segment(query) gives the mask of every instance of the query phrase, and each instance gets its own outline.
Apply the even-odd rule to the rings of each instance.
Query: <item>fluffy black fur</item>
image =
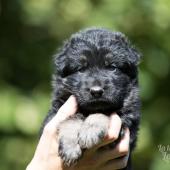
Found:
[[[76,97],[78,104],[78,112],[75,116],[71,117],[62,123],[59,128],[59,153],[66,165],[70,165],[76,162],[81,156],[84,150],[93,146],[100,142],[107,133],[109,121],[109,115],[114,112],[117,112],[122,121],[122,132],[125,126],[130,129],[130,154],[127,169],[130,170],[131,166],[130,160],[132,151],[135,146],[140,116],[140,101],[138,93],[138,75],[137,66],[140,59],[140,55],[125,36],[125,35],[119,32],[112,32],[106,29],[96,28],[93,28],[84,30],[72,35],[70,39],[66,41],[63,47],[55,57],[55,64],[56,72],[53,77],[53,89],[54,87],[52,104],[51,108],[44,122],[44,125],[55,115],[60,107],[68,98],[72,94]],[[97,113],[103,113],[101,114],[95,114]]]

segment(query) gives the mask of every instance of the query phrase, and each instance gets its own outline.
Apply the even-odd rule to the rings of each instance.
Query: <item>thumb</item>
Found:
[[[70,116],[75,114],[77,110],[77,103],[76,99],[72,94],[68,99],[60,108],[54,117],[49,121],[45,127],[45,130],[47,127],[48,131],[52,131],[52,130],[56,131],[57,127],[61,122],[65,120]]]
[[[76,100],[74,96],[70,96],[68,100],[64,103],[58,111],[56,115],[48,122],[44,128],[42,135],[37,146],[36,153],[35,151],[34,157],[34,161],[35,159],[42,160],[47,160],[50,152],[50,154],[57,151],[53,148],[57,148],[57,142],[56,138],[57,136],[56,131],[57,133],[57,127],[59,124],[70,116],[76,113],[77,109],[77,104]]]

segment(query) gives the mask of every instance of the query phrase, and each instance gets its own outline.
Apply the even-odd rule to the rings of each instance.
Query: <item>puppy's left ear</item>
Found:
[[[134,46],[130,44],[129,50],[128,48],[130,54],[129,57],[130,62],[136,65],[137,66],[140,64],[142,55],[139,51],[140,50],[137,50]]]
[[[137,66],[140,63],[142,55],[136,47],[135,49],[135,46],[131,44],[130,40],[122,33],[120,32],[116,32],[115,34],[115,38],[120,46],[124,48],[128,56],[128,58],[130,62],[131,63]]]

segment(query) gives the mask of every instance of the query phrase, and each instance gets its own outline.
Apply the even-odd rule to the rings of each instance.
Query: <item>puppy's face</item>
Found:
[[[61,52],[57,55],[55,63],[56,63],[57,75],[56,84],[60,93],[61,97],[66,97],[68,95],[72,94],[76,96],[79,106],[80,111],[86,113],[91,114],[89,113],[103,112],[107,113],[119,110],[123,105],[125,99],[128,95],[133,87],[137,82],[137,66],[139,55],[134,48],[130,45],[128,41],[123,34],[119,33],[112,33],[107,30],[99,29],[92,29],[73,35],[70,40],[66,43]]]

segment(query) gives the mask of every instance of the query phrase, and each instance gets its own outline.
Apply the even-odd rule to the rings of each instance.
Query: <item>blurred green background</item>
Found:
[[[141,129],[139,135],[138,146],[134,155],[134,165],[137,170],[170,170],[170,70],[170,0],[0,0],[0,170],[19,170],[24,169],[32,157],[38,140],[38,132],[42,121],[48,110],[50,104],[52,63],[52,56],[65,38],[68,38],[70,34],[84,28],[91,26],[100,26],[124,32],[140,50],[144,54],[140,67],[140,76],[141,96],[143,103]],[[166,147],[163,153],[159,151],[158,145]]]

